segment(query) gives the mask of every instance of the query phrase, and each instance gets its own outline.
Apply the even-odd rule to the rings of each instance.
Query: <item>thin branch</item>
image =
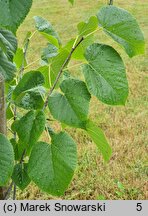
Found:
[[[24,159],[24,157],[26,153],[26,149],[25,149],[22,154],[20,161],[20,164],[22,164]]]
[[[12,187],[13,189],[13,200],[16,200],[16,184],[12,181],[7,190],[4,196],[4,200],[7,200],[12,190]],[[26,153],[26,151],[25,149],[20,160],[20,164],[24,163],[23,162],[24,157]],[[13,187],[14,186],[14,189]]]
[[[27,52],[29,45],[30,41],[37,31],[37,30],[33,32],[33,34],[29,37],[28,37],[24,46],[23,53],[23,58],[22,65],[19,72],[20,74],[20,80],[22,78],[24,70],[27,69],[25,67],[25,63]]]
[[[79,36],[77,36],[75,40],[72,48],[74,48],[76,45],[79,38]]]
[[[29,47],[30,39],[31,38],[28,38],[24,47],[23,54],[23,59],[21,67],[19,72],[20,76],[20,79],[22,79],[23,74],[25,66],[25,62],[28,48]]]
[[[27,52],[29,46],[30,38],[32,37],[28,38],[27,39],[27,40],[23,50],[23,58],[21,67],[19,73],[18,80],[19,82],[22,78],[24,70],[25,63]],[[14,106],[14,111],[13,109],[14,113],[14,117],[13,120],[15,121],[17,118],[17,108],[18,107]],[[17,134],[18,133],[14,132],[14,137],[15,141],[17,138]]]
[[[24,47],[23,54],[23,56],[24,54],[22,63],[19,73],[19,81],[22,78],[24,69],[27,52],[29,45],[30,40],[34,35],[36,32],[36,31],[30,36],[32,37],[28,38],[26,43]],[[4,196],[4,200],[7,200],[12,190],[12,189],[14,185],[13,196],[13,200],[17,199],[16,198],[16,184],[12,181],[7,190]],[[15,121],[17,118],[17,108],[15,105],[13,110],[14,114],[14,115],[12,119],[11,120],[13,119]],[[26,151],[25,149],[20,160],[20,163],[23,163],[23,160],[26,153]],[[15,141],[17,137],[17,136],[16,132],[13,133],[13,132],[9,127],[8,129],[12,132],[14,136]]]
[[[11,129],[11,127],[10,129],[7,125],[7,129],[14,135],[14,133]]]
[[[53,119],[48,118],[45,120],[50,122],[51,121],[56,121]]]
[[[14,182],[13,195],[13,200],[16,200],[16,184]]]
[[[17,118],[17,108],[18,107],[14,106],[14,116],[13,120],[15,121]],[[15,131],[13,134],[14,136],[15,141],[17,137],[17,133]]]
[[[113,5],[113,0],[109,0],[109,5]]]
[[[58,82],[63,71],[65,67],[68,63],[70,60],[72,55],[75,50],[81,43],[84,39],[84,37],[82,37],[78,43],[74,46],[66,59],[61,68],[59,72],[53,85],[49,91],[46,99],[44,105],[43,110],[47,107],[48,103],[48,100],[50,96],[55,88]]]
[[[31,40],[37,32],[37,30],[35,30],[32,34],[29,39]]]
[[[4,200],[7,200],[7,197],[8,199],[10,192],[11,194],[12,188],[14,185],[13,192],[13,200],[16,200],[16,184],[12,181],[6,192],[4,196]],[[25,149],[20,160],[20,164],[24,163],[23,162],[24,157],[26,153],[26,151]]]
[[[25,66],[25,62],[28,48],[29,46],[30,40],[34,35],[36,32],[36,30],[29,38],[28,37],[24,47],[23,54],[23,59],[21,67],[19,73],[18,81],[20,81],[22,78],[25,67],[23,66]],[[17,108],[18,107],[14,106],[14,122],[17,118]],[[26,151],[25,149],[20,160],[20,163],[23,163],[23,160],[26,153]],[[14,138],[16,141],[17,136],[16,132],[14,132]],[[14,197],[15,195],[16,191],[15,193],[16,187],[15,189],[16,185],[14,183]]]
[[[8,198],[10,193],[11,193],[12,188],[14,184],[14,182],[12,181],[6,192],[4,196],[4,200],[8,200],[6,199]]]

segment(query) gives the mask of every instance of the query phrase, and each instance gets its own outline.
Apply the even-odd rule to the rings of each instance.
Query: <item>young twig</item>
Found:
[[[70,60],[73,53],[76,49],[81,43],[84,39],[84,37],[82,37],[79,42],[75,45],[74,44],[74,48],[73,46],[72,49],[65,61],[62,66],[59,72],[53,85],[49,91],[47,95],[47,97],[44,104],[43,110],[47,107],[48,103],[48,100],[50,96],[55,88],[58,82],[63,71],[65,67],[68,63]]]

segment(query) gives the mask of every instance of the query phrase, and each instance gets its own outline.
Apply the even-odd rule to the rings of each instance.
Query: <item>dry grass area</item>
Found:
[[[148,141],[148,78],[146,64],[148,55],[137,57],[133,59],[129,59],[119,47],[119,46],[102,34],[98,34],[95,40],[113,44],[121,54],[127,65],[127,73],[129,81],[130,93],[125,107],[113,107],[105,105],[93,98],[91,102],[90,118],[94,120],[96,124],[101,126],[109,140],[113,150],[113,154],[110,162],[106,164],[97,150],[95,146],[82,130],[68,129],[72,136],[78,142],[79,163],[73,181],[63,197],[52,197],[40,191],[36,186],[32,184],[23,192],[18,192],[18,199],[80,199],[84,200],[93,199],[148,199],[147,191],[148,187],[147,178],[148,180],[148,159],[147,155]],[[77,0],[74,7],[67,3],[67,0],[62,0],[58,1],[54,0],[35,0],[31,12],[22,26],[19,30],[18,35],[21,44],[25,36],[27,31],[34,31],[34,25],[32,17],[38,15],[45,17],[53,24],[58,31],[64,43],[77,34],[76,30],[76,26],[79,21],[88,19],[91,15],[96,14],[100,6],[106,4],[107,1],[87,0]],[[148,37],[148,19],[147,15],[148,7],[148,1],[133,0],[127,1],[121,0],[116,2],[117,5],[131,11],[138,20],[144,32],[146,40]],[[35,61],[39,57],[41,46],[46,43],[36,34],[32,41],[28,56],[30,62]],[[72,71],[76,74],[80,74],[79,71]]]

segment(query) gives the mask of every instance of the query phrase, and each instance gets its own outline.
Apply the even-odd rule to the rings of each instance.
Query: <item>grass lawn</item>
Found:
[[[90,117],[104,130],[113,150],[113,154],[111,160],[106,164],[103,160],[96,147],[83,131],[69,128],[67,129],[78,144],[78,148],[79,160],[77,169],[73,180],[65,194],[61,199],[140,199],[148,199],[147,191],[148,187],[147,178],[148,180],[148,159],[147,155],[148,141],[148,79],[146,63],[148,55],[133,58],[129,59],[122,49],[114,42],[107,37],[102,33],[96,34],[96,41],[106,42],[115,47],[122,56],[127,66],[127,74],[129,81],[130,92],[126,106],[111,107],[101,103],[95,98],[92,99],[91,104]],[[49,20],[55,27],[64,43],[77,35],[77,23],[83,20],[87,20],[92,15],[96,14],[99,8],[108,2],[105,0],[77,0],[73,8],[66,0],[34,0],[33,6],[23,25],[19,28],[18,35],[20,47],[27,31],[35,31],[34,26],[33,15],[39,15]],[[131,0],[114,1],[119,6],[129,10],[139,21],[140,26],[144,32],[146,40],[148,37],[148,18],[147,14],[148,8],[148,0]],[[30,69],[37,67],[41,48],[45,45],[45,41],[37,34],[33,37],[28,55],[29,63],[36,62]],[[23,192],[18,191],[18,199],[60,199],[57,197],[53,197],[40,191],[33,183]],[[81,73],[80,69],[73,69],[71,73],[81,77]],[[58,122],[56,125],[59,128]]]

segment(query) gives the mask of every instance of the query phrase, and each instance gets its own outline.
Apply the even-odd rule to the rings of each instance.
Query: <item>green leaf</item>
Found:
[[[45,116],[43,111],[36,112],[34,111],[29,111],[28,113],[24,115],[21,119],[17,121],[12,125],[12,129],[16,132],[17,132],[19,139],[18,145],[19,155],[21,156],[25,149],[27,149],[27,154],[30,154],[31,150],[34,145],[38,140],[45,128]]]
[[[17,141],[13,138],[11,139],[10,140],[10,141],[13,147],[15,159],[17,161],[20,159],[18,149],[18,145]]]
[[[70,183],[74,173],[77,163],[77,152],[76,145],[72,138],[66,133],[62,132],[58,134],[54,134],[52,137],[51,145],[46,143],[42,142],[37,143],[34,147],[31,154],[28,165],[28,174],[32,181],[42,190],[50,194],[59,196],[64,194],[65,191],[68,187]]]
[[[0,47],[0,72],[4,78],[6,82],[7,81],[11,81],[14,77],[15,71],[16,73],[16,68],[14,64],[10,61],[9,61],[7,57],[1,49]]]
[[[30,37],[35,33],[31,33],[30,31],[28,31],[25,36],[25,37],[23,41],[22,47],[25,47],[28,42],[29,39],[30,41]]]
[[[40,33],[46,40],[47,38],[47,41],[51,44],[52,44],[58,48],[60,47],[61,43],[60,38],[59,40],[53,36],[48,34],[49,33],[41,32]]]
[[[11,81],[10,83],[6,83],[5,86],[5,93],[7,96],[6,95],[6,100],[7,104],[11,103],[12,99],[12,94],[15,88],[16,82],[15,80]]]
[[[45,88],[41,86],[36,86],[38,87],[33,88],[21,93],[16,99],[14,102],[15,105],[19,107],[23,108],[27,110],[34,109],[34,110],[41,109],[43,108],[44,102],[45,92],[46,94]]]
[[[110,159],[112,152],[110,145],[109,145],[107,140],[102,130],[95,125],[94,124],[93,122],[89,121],[88,121],[86,125],[86,130],[89,135],[94,142],[97,146],[99,150],[102,154],[105,161],[108,161]]]
[[[68,70],[64,70],[63,72],[62,81],[64,81],[66,79],[70,78],[74,78],[70,73],[70,71]]]
[[[14,165],[14,155],[13,148],[11,144],[8,140],[4,135],[0,134],[0,186],[5,186],[9,180],[12,174]]]
[[[126,76],[126,72],[124,64],[119,54],[111,47],[107,45],[95,43],[88,47],[85,54],[86,59],[88,62],[88,64],[84,64],[83,71],[88,88],[91,94],[95,95],[98,99],[107,104],[112,105],[121,105],[125,104],[128,94],[128,84]]]
[[[20,24],[22,23],[28,13],[30,9],[32,4],[32,0],[22,0],[24,1],[16,0],[7,0],[5,1],[0,1],[0,27],[4,27],[10,30],[15,33]]]
[[[8,59],[12,61],[12,60],[17,48],[17,41],[15,36],[14,36],[12,32],[8,31],[9,30],[0,29],[0,47],[2,50],[6,55]]]
[[[145,46],[144,37],[142,32],[135,18],[127,11],[123,9],[119,8],[115,6],[106,6],[101,8],[100,12],[98,14],[98,19],[100,24],[103,28],[106,34],[110,36],[123,47],[129,56],[130,57],[132,57],[139,54],[144,54]]]
[[[58,47],[61,42],[60,43],[60,39],[57,33],[54,29],[52,25],[45,19],[39,16],[34,16],[35,24],[36,24],[36,28],[47,40],[48,38],[49,43],[50,43]]]
[[[50,79],[49,66],[47,65],[43,65],[45,66],[42,66],[36,70],[39,71],[40,71],[44,77],[45,82],[43,86],[48,89],[51,87]]]
[[[6,116],[9,121],[12,117],[14,117],[14,115],[12,111],[12,109],[10,105],[10,103],[7,107],[6,112]]]
[[[17,65],[15,66],[19,69],[22,67],[24,59],[24,55],[23,50],[24,49],[18,48],[14,57],[13,62]],[[28,65],[27,64],[27,63],[25,59],[24,66]]]
[[[74,4],[74,0],[67,0],[73,5]]]
[[[91,96],[90,95],[88,91],[84,82],[79,80],[68,78],[64,80],[60,86],[61,89],[64,94],[64,95],[60,93],[53,93],[50,97],[48,102],[48,106],[53,117],[58,120],[62,123],[64,123],[70,126],[81,128],[85,128],[85,122],[87,121],[87,117],[89,108],[89,104]]]
[[[25,109],[41,109],[44,103],[43,98],[43,96],[45,92],[44,88],[41,86],[45,84],[44,78],[41,72],[37,71],[31,71],[27,73],[26,73],[16,87],[13,92],[13,97],[14,102],[16,105]]]
[[[98,20],[96,16],[91,16],[93,17],[90,17],[89,21],[85,23],[86,22],[80,22],[78,25],[78,31],[80,37],[85,36],[93,32],[97,29],[98,25]]]
[[[38,71],[31,71],[27,73],[26,73],[18,84],[13,92],[13,97],[14,99],[23,92],[30,89],[34,88],[38,86],[40,86],[44,84],[44,78],[42,74]]]
[[[12,177],[13,182],[22,190],[23,190],[28,186],[31,181],[28,175],[27,170],[27,165],[29,164],[16,164],[14,168],[13,174]]]
[[[43,48],[41,58],[46,64],[49,64],[53,57],[57,56],[58,54],[58,48],[55,46],[51,44],[48,44],[46,48]]]

